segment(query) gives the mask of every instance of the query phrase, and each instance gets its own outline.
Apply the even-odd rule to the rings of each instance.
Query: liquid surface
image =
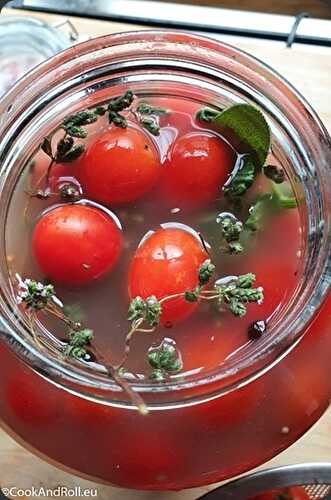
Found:
[[[250,272],[256,274],[256,285],[264,288],[264,304],[250,304],[246,315],[240,319],[226,310],[221,312],[207,301],[201,301],[192,313],[185,319],[175,324],[160,325],[153,334],[143,333],[136,334],[126,366],[127,370],[141,377],[149,377],[151,369],[147,361],[147,352],[152,344],[159,344],[164,337],[170,337],[176,341],[183,360],[183,369],[178,376],[210,370],[220,365],[250,342],[248,335],[249,326],[256,321],[267,321],[290,296],[295,286],[300,262],[301,248],[301,237],[299,213],[296,208],[279,210],[267,216],[263,229],[244,237],[244,251],[238,255],[229,255],[216,216],[232,209],[220,186],[214,199],[195,204],[186,202],[185,195],[174,203],[162,193],[162,174],[160,181],[149,191],[136,201],[126,204],[108,206],[121,225],[123,237],[123,249],[119,258],[109,274],[100,280],[83,287],[65,287],[54,283],[57,295],[64,304],[78,310],[85,325],[94,330],[95,344],[114,365],[122,359],[125,340],[130,324],[127,319],[129,299],[128,290],[128,279],[130,263],[140,243],[146,236],[162,227],[172,227],[183,228],[202,236],[216,269],[216,277],[235,276]],[[48,208],[61,201],[56,194],[45,201],[25,195],[29,185],[34,191],[41,183],[49,163],[48,158],[42,151],[38,151],[33,159],[33,167],[27,167],[16,188],[8,217],[6,240],[8,260],[15,288],[15,274],[43,281],[47,277],[42,274],[32,253],[31,241],[34,228],[42,213]],[[153,104],[169,109],[170,113],[160,118],[160,135],[156,137],[143,130],[147,140],[153,143],[161,162],[161,168],[166,168],[170,153],[175,143],[188,134],[199,135],[209,128],[196,122],[195,115],[200,106],[188,100],[157,98],[148,100]],[[260,173],[252,186],[242,198],[243,206],[239,216],[242,221],[247,219],[251,207],[259,195],[272,191],[272,182]],[[103,117],[88,127],[88,138],[84,141],[87,145],[108,128],[107,120]],[[40,319],[45,327],[59,338],[63,338],[63,326],[52,318],[42,315]],[[61,178],[77,183],[77,161],[62,167]],[[132,116],[128,115],[129,127],[138,127]],[[210,135],[218,140],[222,140],[215,131],[209,130]],[[267,163],[277,164],[277,159],[270,156]],[[202,193],[206,186],[201,185]]]

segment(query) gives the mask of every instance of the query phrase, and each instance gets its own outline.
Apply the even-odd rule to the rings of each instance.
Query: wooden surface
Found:
[[[215,485],[207,487],[170,493],[141,492],[118,489],[93,483],[62,471],[34,456],[17,444],[4,432],[0,430],[0,486],[5,487],[15,486],[23,488],[42,487],[53,489],[61,485],[69,487],[98,488],[97,498],[101,500],[193,500],[207,491],[213,489]],[[276,69],[298,88],[320,115],[328,129],[331,130],[331,105],[330,94],[331,72],[331,49],[327,48],[306,46],[297,44],[290,49],[286,48],[283,43],[262,41],[224,36],[224,41],[250,52]],[[305,436],[289,449],[262,467],[312,461],[331,461],[331,410],[329,410],[315,426]],[[74,18],[72,21],[84,37],[88,34],[92,36],[133,29],[132,26]],[[39,15],[38,17],[45,19],[52,23],[61,20],[61,16]],[[15,11],[15,15],[24,15],[24,12]],[[5,10],[4,15],[10,14],[10,10]],[[48,497],[38,496],[42,500]],[[29,496],[19,497],[25,499]],[[66,497],[56,497],[61,499]]]

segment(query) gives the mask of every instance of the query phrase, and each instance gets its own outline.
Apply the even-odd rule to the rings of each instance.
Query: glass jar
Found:
[[[2,16],[0,20],[0,69],[1,73],[0,84],[0,96],[12,87],[16,81],[28,71],[43,61],[71,45],[69,38],[56,28],[38,19],[32,17],[10,16]]]
[[[331,350],[330,329],[331,297],[327,295],[330,282],[330,177],[331,143],[327,132],[307,103],[286,81],[262,63],[238,50],[207,38],[178,32],[145,31],[101,37],[73,47],[53,57],[24,78],[0,103],[0,176],[1,282],[0,408],[3,425],[13,436],[34,452],[60,466],[93,479],[129,488],[162,490],[187,488],[226,479],[261,464],[293,443],[318,419],[328,406],[331,393],[329,370]],[[271,126],[273,155],[287,168],[299,201],[304,244],[300,269],[294,295],[276,311],[268,327],[268,334],[230,358],[216,370],[188,375],[159,385],[135,381],[132,388],[141,393],[150,410],[147,416],[140,415],[115,383],[91,367],[81,366],[50,353],[38,351],[31,338],[27,319],[18,311],[10,282],[6,254],[5,225],[13,190],[27,160],[36,147],[67,114],[94,105],[130,87],[139,95],[180,96],[222,106],[242,102],[250,103],[261,109]],[[239,410],[235,417],[228,411],[234,404]],[[291,239],[284,233],[284,246]]]

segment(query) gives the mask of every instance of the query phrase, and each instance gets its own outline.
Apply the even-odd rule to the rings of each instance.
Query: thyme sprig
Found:
[[[68,341],[67,345],[64,350],[64,354],[70,357],[87,361],[91,360],[91,356],[88,352],[87,347],[91,342],[93,338],[93,330],[86,328],[79,330],[69,330],[68,337]]]
[[[160,345],[150,347],[148,351],[148,361],[153,370],[150,376],[151,379],[158,382],[162,382],[167,378],[168,374],[179,372],[183,366],[181,355],[174,340],[167,337],[162,340]]]
[[[45,285],[39,282],[29,279],[19,280],[19,288],[16,300],[18,304],[25,303],[27,309],[31,310],[38,311],[46,307],[53,298],[55,293],[53,285],[49,284]]]
[[[36,193],[29,194],[32,197],[47,198],[52,194],[49,185],[50,176],[53,165],[57,163],[71,163],[79,158],[85,150],[84,144],[80,143],[75,143],[73,136],[68,136],[68,132],[66,129],[64,135],[59,141],[56,146],[55,152],[53,151],[52,142],[53,135],[45,137],[40,145],[40,149],[50,158],[50,162],[47,168],[44,178],[45,180],[44,189],[38,189]],[[71,127],[68,125],[69,131]]]
[[[228,251],[232,254],[238,254],[243,251],[243,247],[240,241],[241,234],[243,230],[243,224],[236,216],[229,212],[222,212],[217,216],[216,221],[221,227],[222,235],[228,246]]]
[[[34,333],[33,323],[40,312],[47,313],[57,318],[67,326],[66,341],[61,343],[61,351],[63,355],[81,361],[87,362],[95,358],[98,363],[103,365],[108,375],[125,391],[142,414],[147,414],[147,408],[140,395],[133,390],[130,385],[122,376],[123,367],[129,356],[132,338],[137,333],[153,333],[160,323],[163,305],[168,301],[180,298],[192,303],[201,300],[216,301],[219,306],[225,307],[236,316],[242,316],[246,314],[247,304],[252,302],[261,303],[263,299],[263,287],[253,288],[255,276],[250,273],[245,275],[225,277],[216,280],[210,289],[203,288],[209,284],[216,268],[210,259],[206,259],[198,269],[198,284],[194,290],[188,290],[158,299],[154,295],[144,299],[140,297],[134,297],[129,304],[128,313],[128,320],[131,324],[125,340],[125,347],[123,359],[118,365],[111,364],[98,349],[93,341],[94,337],[93,331],[70,317],[70,309],[62,304],[56,295],[53,284],[44,284],[27,278],[23,281],[20,277],[16,302],[25,306],[31,321],[31,330],[36,342],[40,343],[40,339]],[[182,367],[180,355],[173,341],[166,340],[159,346],[151,348],[148,354],[149,363],[155,369],[151,377],[157,381],[164,380],[167,374],[179,371]],[[44,344],[50,348],[49,344],[42,339]]]
[[[216,281],[214,287],[217,293],[217,301],[221,307],[224,303],[234,315],[241,317],[245,315],[247,311],[247,304],[253,302],[260,304],[263,300],[263,288],[261,287],[254,288],[253,285],[256,279],[254,273],[250,273],[236,277],[236,276],[228,278],[222,278]]]
[[[42,312],[47,313],[57,318],[61,321],[68,327],[67,338],[66,342],[61,343],[61,350],[63,355],[79,361],[89,361],[95,357],[98,363],[102,364],[109,377],[113,379],[128,395],[141,414],[147,414],[148,410],[140,395],[132,389],[130,385],[119,373],[119,367],[113,366],[104,356],[93,343],[93,330],[83,327],[81,323],[73,321],[70,317],[65,314],[63,305],[60,300],[56,297],[53,285],[45,285],[34,280],[28,279],[23,280],[19,277],[19,286],[16,301],[19,304],[24,304],[28,313],[32,334],[38,345],[43,344],[50,349],[49,343],[43,339],[40,343],[40,338],[35,335],[34,328],[34,324],[37,312]]]
[[[206,259],[199,268],[198,273],[198,284],[196,288],[192,290],[188,290],[164,297],[158,300],[154,295],[145,299],[139,297],[135,297],[131,300],[128,311],[128,320],[131,321],[131,327],[126,337],[124,358],[119,366],[122,367],[125,363],[130,353],[131,341],[134,334],[138,332],[151,333],[155,331],[161,320],[163,305],[170,300],[181,298],[188,302],[196,302],[200,300],[215,301],[220,305],[224,306],[236,316],[240,317],[246,314],[247,304],[251,302],[263,303],[263,287],[254,288],[255,275],[249,274],[238,276],[224,277],[216,280],[210,289],[203,289],[210,282],[215,270],[215,266],[210,259]]]
[[[131,108],[135,98],[133,91],[129,89],[119,96],[113,98],[105,105],[99,105],[92,109],[88,109],[74,113],[65,117],[59,127],[51,134],[43,139],[40,145],[40,149],[50,158],[45,177],[45,184],[44,189],[39,189],[34,193],[28,193],[33,197],[37,197],[41,199],[46,199],[52,194],[49,188],[49,180],[51,171],[54,164],[59,163],[70,163],[75,161],[82,155],[85,150],[85,144],[78,142],[77,144],[76,139],[85,139],[89,136],[87,126],[97,121],[102,116],[107,114],[109,123],[117,127],[124,128],[128,126],[127,118],[122,113],[122,111],[128,110],[139,124],[155,136],[159,135],[160,131],[159,117],[169,112],[169,111],[163,108],[153,106],[145,102],[140,102],[136,108]],[[52,143],[54,134],[60,129],[64,131],[63,137],[59,140],[54,148]]]
[[[208,124],[213,122],[216,118],[219,115],[220,111],[211,108],[205,107],[206,108],[201,108],[196,114],[196,119],[203,122],[208,123]]]
[[[148,103],[144,102],[140,102],[135,110],[135,114],[138,119],[138,121],[142,126],[144,128],[149,131],[152,135],[157,136],[160,134],[160,122],[159,117],[166,114],[170,112],[164,108],[159,107],[155,107]]]
[[[86,129],[84,128],[85,126],[95,122],[98,120],[98,113],[92,110],[84,110],[68,116],[63,120],[61,127],[66,133],[73,138],[81,138],[83,139],[87,137],[88,133]]]
[[[108,119],[110,124],[112,123],[116,126],[122,128],[127,128],[127,121],[125,117],[119,113],[130,107],[133,102],[134,98],[134,94],[133,94],[132,90],[127,90],[124,94],[118,97],[111,99],[108,105],[107,109],[108,115]]]

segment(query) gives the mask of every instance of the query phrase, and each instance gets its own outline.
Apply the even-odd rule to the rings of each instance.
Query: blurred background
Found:
[[[291,15],[295,15],[303,11],[308,12],[312,17],[331,18],[331,0],[279,0],[275,1],[267,0],[239,0],[235,1],[231,0],[202,0],[198,1],[190,0],[180,0],[184,3],[198,5],[215,6],[225,8],[241,10],[274,13]],[[161,0],[165,2],[169,0]]]
[[[308,13],[312,17],[324,18],[331,19],[331,0],[278,0],[277,2],[269,0],[207,0],[159,0],[167,3],[172,2],[198,6],[216,7],[237,10],[251,11],[273,13],[289,15],[296,15],[303,11]],[[61,8],[62,4],[67,4],[67,7],[75,10],[79,10],[82,14],[90,8],[107,10],[111,11],[115,4],[124,3],[117,0],[32,0],[14,0],[11,2],[6,2],[15,5],[24,5],[32,7],[36,6],[48,8]],[[147,5],[152,2],[149,0],[141,0]]]

